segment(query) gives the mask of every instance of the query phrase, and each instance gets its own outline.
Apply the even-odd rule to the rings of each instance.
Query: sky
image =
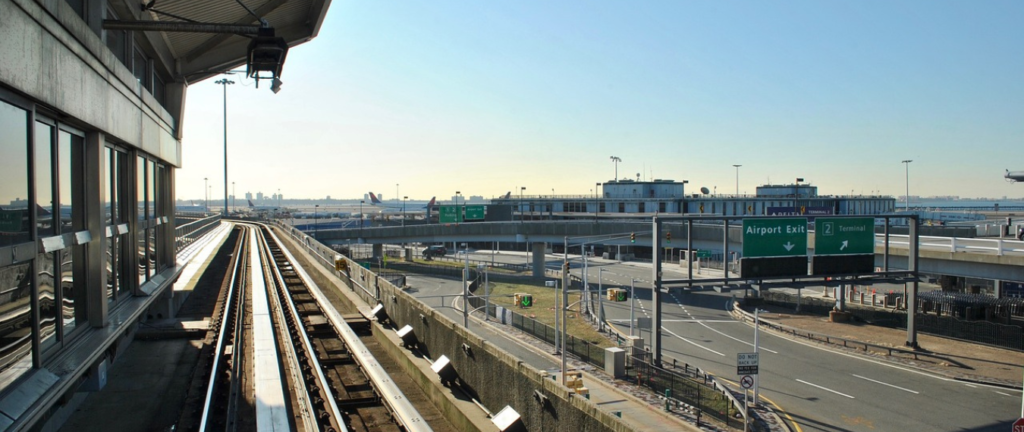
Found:
[[[1004,170],[1024,170],[1024,25],[1024,1],[664,1],[446,1],[417,2],[333,0],[318,37],[289,51],[278,95],[236,74],[227,90],[229,177],[238,195],[279,192],[287,198],[362,198],[367,191],[413,199],[449,199],[456,191],[491,198],[526,186],[525,195],[592,195],[595,184],[616,178],[688,180],[688,191],[706,187],[722,193],[754,193],[757,185],[791,183],[798,177],[819,187],[820,195],[871,194],[933,196],[1024,198],[1024,185],[1005,182]],[[177,198],[202,198],[205,177],[218,197],[223,193],[223,88],[211,78],[188,87],[183,132],[183,167],[177,173]]]

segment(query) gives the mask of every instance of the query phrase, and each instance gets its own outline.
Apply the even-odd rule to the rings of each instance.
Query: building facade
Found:
[[[249,39],[240,36],[111,29],[110,23],[182,23],[133,0],[0,0],[0,115],[0,431],[36,429],[72,406],[75,392],[102,387],[105,368],[121,354],[141,320],[162,317],[158,304],[182,269],[176,259],[174,215],[175,169],[181,166],[182,120],[187,85],[244,63]],[[301,0],[295,9],[260,10],[291,45],[307,41],[317,34],[329,2]],[[205,1],[183,0],[162,5],[162,12],[216,22],[243,23],[248,12],[241,7],[214,9]]]

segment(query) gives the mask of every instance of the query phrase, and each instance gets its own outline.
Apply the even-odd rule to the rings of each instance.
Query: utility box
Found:
[[[605,372],[617,379],[625,376],[625,350],[615,347],[605,348]]]

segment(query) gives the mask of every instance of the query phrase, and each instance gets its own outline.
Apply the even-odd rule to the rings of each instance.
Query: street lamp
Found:
[[[525,210],[523,208],[523,191],[525,191],[526,187],[524,186],[520,188],[520,201],[519,205],[520,209],[520,215],[521,223],[523,222],[525,214]]]
[[[739,169],[742,165],[735,164],[731,166],[734,166],[736,169],[736,194],[738,197],[739,193],[738,186],[739,173]]]
[[[316,204],[314,208],[314,238],[315,240],[318,236],[318,218],[317,211],[318,213],[319,204]]]
[[[461,192],[456,190],[455,195],[455,201],[456,219],[455,223],[459,223],[461,218],[460,217],[461,213],[459,208],[458,199]]]
[[[360,222],[360,230],[362,229],[363,225],[363,212],[362,207],[365,202],[365,200],[360,200],[360,218],[359,216]]]
[[[905,203],[905,207],[906,211],[909,211],[909,164],[913,160],[902,160],[901,163],[905,164],[906,178],[906,188]]]
[[[215,84],[220,84],[223,88],[223,103],[224,145],[224,207],[222,212],[226,217],[228,210],[228,163],[227,140],[227,116],[226,93],[226,89],[227,85],[231,85],[235,83],[227,78],[215,81]]]
[[[408,198],[408,196],[403,196],[402,211],[403,215],[402,226],[405,226],[406,214],[406,201]]]
[[[601,184],[600,182],[596,183],[595,184],[594,194],[595,196],[595,219],[596,221],[598,216],[600,205],[600,201],[598,197]]]
[[[616,156],[611,156],[610,158],[613,163],[614,163],[615,169],[615,174],[614,181],[618,181],[617,170],[617,165],[621,160],[622,159]]]
[[[204,210],[209,213],[208,202],[208,178],[204,177]]]

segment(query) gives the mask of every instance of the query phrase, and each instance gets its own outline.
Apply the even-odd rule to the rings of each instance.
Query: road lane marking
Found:
[[[1011,397],[1015,397],[1017,396],[1009,394],[999,391],[994,391],[994,392],[1005,396]]]
[[[734,322],[739,323],[739,321],[733,320],[723,320],[719,321],[713,320],[697,320],[697,322],[706,328],[721,335],[752,347],[754,346],[753,344],[724,333],[705,324],[705,322]],[[778,354],[778,352],[764,347],[759,345],[758,349],[770,352],[774,354]],[[675,298],[674,294],[672,298]]]
[[[697,347],[708,351],[723,357],[725,356],[724,354],[716,351],[709,348],[696,343],[678,335],[671,331],[663,327],[662,326],[662,330],[688,343]]]
[[[916,391],[897,386],[887,383],[869,378],[854,374],[852,376],[865,380],[880,384],[901,390],[915,394],[921,394],[917,391]]]
[[[855,399],[855,397],[834,390],[818,385],[799,379],[796,379],[796,381],[803,383],[807,385],[821,389],[830,392],[843,396],[848,398]]]
[[[969,384],[963,384],[966,386],[972,388],[978,388],[977,386]]]

